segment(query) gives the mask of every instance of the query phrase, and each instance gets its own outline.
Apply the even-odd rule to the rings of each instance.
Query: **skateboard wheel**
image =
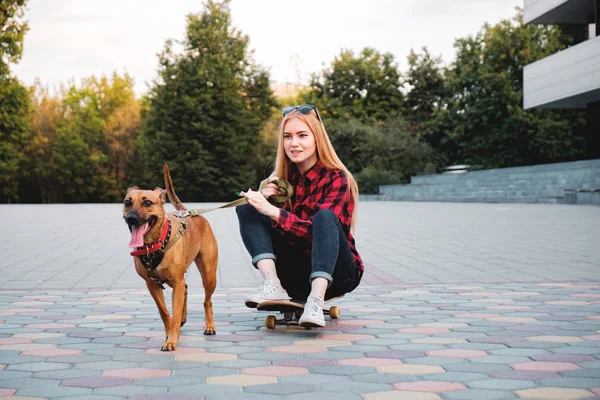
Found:
[[[330,318],[333,319],[338,319],[340,315],[340,311],[338,306],[332,306],[329,311]]]
[[[265,321],[265,325],[267,329],[274,329],[276,325],[276,318],[277,317],[270,315],[266,317]]]

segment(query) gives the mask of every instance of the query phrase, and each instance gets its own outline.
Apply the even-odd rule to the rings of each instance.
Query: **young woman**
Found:
[[[252,263],[262,274],[264,281],[259,285],[257,293],[246,298],[246,305],[253,308],[265,300],[307,299],[304,311],[299,321],[302,326],[325,326],[323,310],[324,300],[343,295],[355,289],[359,284],[364,268],[351,231],[353,215],[358,198],[358,187],[352,175],[342,163],[332,146],[316,107],[309,105],[284,107],[274,173],[261,191],[240,192],[249,203],[236,208],[243,241],[252,258]],[[287,180],[294,188],[293,197],[281,209],[268,202],[269,197],[278,195],[278,187],[274,182],[279,179]]]

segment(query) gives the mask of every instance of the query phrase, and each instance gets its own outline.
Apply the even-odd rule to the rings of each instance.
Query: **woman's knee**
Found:
[[[239,219],[241,220],[253,215],[257,213],[256,209],[249,204],[242,204],[244,205],[237,206],[235,209]]]
[[[331,223],[332,222],[337,223],[338,219],[334,212],[328,209],[323,209],[318,211],[315,215],[313,219],[313,224]]]

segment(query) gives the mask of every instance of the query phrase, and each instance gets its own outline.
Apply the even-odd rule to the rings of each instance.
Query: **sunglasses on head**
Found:
[[[308,104],[303,104],[305,105],[291,106],[285,107],[282,111],[282,113],[284,117],[294,110],[298,110],[300,113],[304,114],[308,114],[312,111],[314,110],[318,120],[322,122],[319,114],[316,107],[314,105]]]

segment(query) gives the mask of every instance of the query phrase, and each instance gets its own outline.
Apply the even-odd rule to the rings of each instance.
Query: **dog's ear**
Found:
[[[158,193],[162,202],[165,203],[166,203],[166,190],[158,187],[157,186],[154,190],[154,192]]]
[[[132,187],[130,187],[127,189],[127,193],[129,193],[131,191],[136,190],[140,190],[140,188],[136,186]]]

